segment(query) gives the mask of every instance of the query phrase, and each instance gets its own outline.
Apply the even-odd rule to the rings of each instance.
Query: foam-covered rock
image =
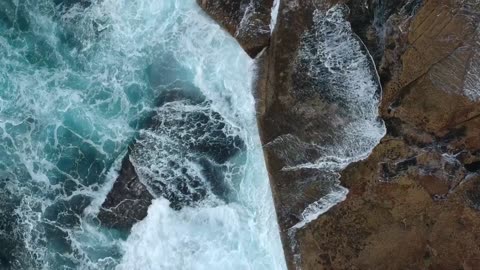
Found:
[[[264,48],[268,46],[271,32],[270,28],[271,10],[273,4],[273,0],[197,0],[198,4],[205,10],[207,14],[224,27],[230,34],[236,38],[239,43],[249,55],[253,58]]]

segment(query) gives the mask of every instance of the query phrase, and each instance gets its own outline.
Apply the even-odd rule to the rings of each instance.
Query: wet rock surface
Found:
[[[401,13],[392,14],[389,21],[397,20],[397,24],[390,25],[389,35],[385,40],[388,44],[377,61],[385,93],[379,110],[387,125],[387,135],[366,160],[352,165],[342,172],[341,182],[350,190],[347,199],[316,220],[299,233],[303,269],[475,269],[480,267],[480,251],[478,245],[480,218],[478,210],[478,189],[480,178],[478,172],[480,123],[478,119],[478,75],[473,79],[478,69],[477,59],[480,48],[478,41],[478,30],[480,3],[473,1],[426,1],[417,7],[415,15],[399,20],[394,17]]]
[[[105,201],[103,202],[102,207],[98,215],[98,218],[101,222],[103,226],[125,230],[129,229],[137,222],[146,217],[148,208],[154,198],[143,183],[139,179],[134,167],[131,162],[128,154],[123,159],[119,175],[114,184]]]
[[[293,269],[300,264],[299,249],[303,244],[297,237],[297,232],[302,230],[311,220],[345,198],[347,191],[340,185],[338,173],[348,164],[366,157],[370,151],[384,134],[383,122],[377,118],[377,109],[380,87],[373,62],[363,43],[353,31],[348,19],[351,15],[347,5],[336,5],[322,1],[285,1],[281,3],[276,26],[269,49],[259,60],[260,72],[256,87],[258,121],[273,192],[286,255],[289,268]]]
[[[178,85],[172,89],[163,91],[158,100],[158,107],[150,118],[146,120],[135,141],[131,145],[128,153],[123,160],[118,177],[102,206],[98,216],[103,226],[124,230],[128,230],[137,222],[146,217],[148,208],[154,198],[162,197],[168,199],[172,208],[178,210],[186,206],[193,206],[207,199],[211,203],[234,200],[231,195],[232,183],[230,177],[234,177],[240,170],[237,166],[228,161],[244,148],[243,140],[238,136],[238,130],[228,124],[220,114],[212,109],[209,102],[201,95],[186,85]]]
[[[480,222],[479,204],[480,170],[480,83],[480,36],[479,31],[480,5],[479,1],[440,0],[368,1],[360,0],[340,1],[282,1],[277,22],[268,50],[258,60],[258,78],[256,88],[258,119],[262,139],[286,255],[289,268],[314,269],[475,269],[480,267],[480,250],[478,246]],[[302,47],[302,38],[315,26],[314,11],[326,11],[338,4],[345,4],[349,9],[347,19],[351,24],[353,31],[365,44],[373,59],[383,87],[383,96],[378,113],[385,121],[387,133],[366,160],[351,164],[340,172],[340,183],[350,190],[346,200],[297,231],[293,242],[288,230],[302,219],[300,212],[309,204],[332,191],[330,177],[336,177],[311,168],[285,169],[292,160],[315,160],[319,155],[315,150],[299,147],[290,140],[294,136],[307,141],[330,133],[335,128],[338,112],[334,99],[319,101],[306,92],[307,98],[293,94],[295,89],[306,88],[312,70],[296,65],[297,54]],[[333,141],[326,139],[321,142],[327,146]]]
[[[264,48],[268,46],[270,38],[270,33],[271,9],[273,4],[273,0],[197,0],[197,2],[205,11],[211,17],[225,28],[230,34],[236,38],[239,43],[249,55],[253,58]]]

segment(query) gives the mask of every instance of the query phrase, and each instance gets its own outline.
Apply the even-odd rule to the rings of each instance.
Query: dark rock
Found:
[[[465,193],[468,201],[470,202],[470,206],[474,209],[478,211],[480,211],[480,181],[476,180],[478,181],[474,181],[471,183],[469,183],[469,187],[467,189]]]
[[[140,180],[129,158],[129,155],[126,155],[123,160],[119,175],[114,184],[111,192],[109,192],[106,199],[102,205],[98,217],[103,226],[124,230],[130,229],[132,225],[146,217],[148,208],[154,198],[143,183]]]
[[[417,165],[417,158],[415,157],[411,157],[413,158],[410,158],[393,163],[389,162],[382,162],[381,165],[381,170],[382,170],[381,174],[383,181],[389,181],[394,178],[405,172],[411,167]]]
[[[178,210],[186,206],[194,206],[205,199],[227,201],[231,200],[231,193],[232,187],[226,175],[234,172],[237,168],[232,164],[226,165],[227,161],[239,153],[244,147],[243,141],[239,136],[236,128],[228,124],[222,116],[211,108],[211,104],[196,89],[182,84],[176,84],[169,90],[164,90],[157,101],[158,107],[152,116],[145,120],[137,138],[131,146],[128,155],[124,158],[119,176],[102,207],[98,217],[104,226],[122,229],[129,229],[132,225],[146,216],[148,208],[154,198],[163,197],[169,200],[171,208]]]
[[[465,168],[470,172],[474,172],[475,173],[480,171],[480,161],[473,161],[475,162],[470,162],[472,163],[465,164]]]
[[[203,96],[176,90],[164,92],[160,98],[159,107],[149,122],[149,127],[141,132],[132,150],[131,159],[135,161],[139,174],[157,197],[161,196],[167,198],[174,209],[179,209],[185,206],[193,206],[197,203],[207,198],[229,201],[230,188],[225,179],[226,162],[241,151],[244,147],[242,139],[238,135],[238,130],[227,123],[221,115],[212,109],[210,104]]]
[[[239,43],[249,55],[253,58],[264,48],[268,46],[270,38],[270,33],[271,9],[273,4],[273,0],[197,0],[197,2],[206,12],[210,16],[217,22],[223,26],[230,34],[236,38]]]

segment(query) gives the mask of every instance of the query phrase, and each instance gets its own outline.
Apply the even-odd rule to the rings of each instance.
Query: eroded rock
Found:
[[[386,132],[383,123],[378,117],[378,107],[380,91],[380,84],[373,60],[364,44],[353,31],[348,19],[352,15],[346,4],[327,3],[323,1],[283,1],[280,6],[278,21],[272,39],[271,45],[259,61],[260,72],[256,88],[258,119],[266,160],[276,204],[278,218],[283,237],[284,248],[290,269],[300,265],[297,248],[303,244],[297,241],[296,231],[301,231],[305,226],[334,205],[345,199],[347,190],[340,185],[338,173],[348,164],[365,158]]]
[[[387,123],[387,135],[366,160],[350,166],[342,172],[341,182],[351,191],[346,200],[321,217],[299,233],[303,269],[474,269],[480,266],[480,250],[476,241],[480,236],[480,217],[477,192],[480,181],[476,164],[480,158],[478,109],[480,104],[475,92],[478,76],[472,76],[479,69],[476,58],[480,49],[478,34],[480,3],[473,1],[453,1],[425,1],[418,9],[417,14],[395,25],[387,39],[391,45],[386,47],[377,63],[383,80],[384,92],[380,113]]]
[[[210,103],[196,90],[184,85],[164,91],[159,98],[158,107],[152,116],[146,120],[135,141],[130,147],[129,152],[124,159],[118,176],[102,207],[98,217],[104,226],[123,230],[129,230],[133,224],[145,218],[149,206],[154,198],[163,197],[170,201],[170,206],[177,211],[186,206],[194,206],[207,200],[211,205],[232,200],[231,191],[233,187],[230,177],[234,177],[240,171],[239,164],[228,163],[230,159],[241,151],[244,147],[243,141],[240,137],[238,129],[232,126],[217,112],[212,109]]]

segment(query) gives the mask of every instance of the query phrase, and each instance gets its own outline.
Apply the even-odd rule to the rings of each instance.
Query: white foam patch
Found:
[[[240,130],[239,134],[245,142],[247,150],[247,157],[236,190],[237,203],[222,205],[216,203],[197,208],[185,208],[177,212],[168,208],[166,201],[158,200],[150,207],[148,217],[136,226],[124,246],[126,251],[119,269],[286,269],[271,195],[256,124],[254,101],[251,91],[252,67],[253,62],[243,51],[236,42],[202,14],[193,1],[183,1],[176,4],[176,14],[171,14],[172,18],[181,18],[183,23],[176,27],[184,33],[179,37],[179,49],[174,51],[176,57],[193,75],[193,82],[212,103],[212,108],[223,116],[230,126]]]
[[[473,54],[471,57],[464,80],[464,92],[471,100],[476,101],[480,101],[480,29],[477,27],[475,40],[473,43]]]
[[[274,30],[276,25],[277,21],[278,14],[281,0],[274,0],[271,12],[271,19],[270,28],[272,34]]]
[[[341,186],[337,186],[335,191],[331,192],[305,208],[301,215],[301,221],[294,225],[290,230],[294,231],[302,228],[309,223],[317,219],[321,215],[328,211],[331,207],[345,200],[349,190]]]
[[[178,212],[171,209],[167,200],[161,199],[154,201],[145,220],[134,226],[132,233],[125,245],[126,253],[121,264],[116,268],[125,270],[146,269],[259,269],[270,269],[271,266],[260,258],[248,253],[252,253],[259,248],[255,242],[244,236],[249,234],[249,226],[244,226],[246,220],[241,220],[247,217],[242,205],[224,205],[215,207],[185,208]]]
[[[186,269],[286,269],[280,242],[268,181],[259,141],[253,136],[248,143],[250,150],[244,170],[243,177],[237,190],[238,203],[205,205],[197,208],[185,207],[178,211],[174,211],[168,206],[169,202],[163,199],[158,199],[150,206],[147,218],[135,225],[129,238],[123,245],[125,254],[118,269]]]

